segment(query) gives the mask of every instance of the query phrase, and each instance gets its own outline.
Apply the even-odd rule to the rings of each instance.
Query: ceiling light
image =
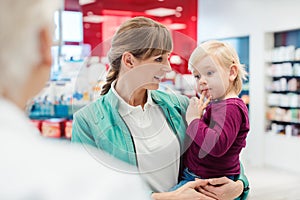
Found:
[[[172,55],[170,58],[170,62],[171,64],[175,64],[180,65],[182,62],[181,58],[179,57],[181,56],[176,55]]]
[[[163,17],[167,16],[174,15],[176,14],[176,10],[175,9],[161,8],[157,8],[153,9],[147,10],[144,12],[148,15],[159,17]]]
[[[178,23],[175,23],[168,25],[169,28],[173,30],[177,30],[186,29],[186,24]]]
[[[196,16],[192,16],[191,19],[191,21],[196,21],[197,19],[197,17]]]
[[[181,6],[177,6],[176,9],[179,13],[180,12],[184,10],[183,9]]]
[[[181,17],[181,13],[180,12],[176,12],[175,16],[177,17]]]
[[[83,19],[84,22],[95,23],[101,23],[105,20],[103,16],[97,15],[87,15],[89,16],[84,16]]]
[[[79,0],[79,4],[82,5],[88,4],[96,2],[96,0]]]

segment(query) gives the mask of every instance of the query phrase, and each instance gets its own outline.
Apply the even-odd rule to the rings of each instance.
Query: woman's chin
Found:
[[[146,86],[145,85],[145,89],[150,90],[157,90],[159,88],[159,84],[153,83],[151,84],[150,84]]]

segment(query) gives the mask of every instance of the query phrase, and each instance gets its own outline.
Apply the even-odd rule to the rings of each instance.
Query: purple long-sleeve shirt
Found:
[[[248,109],[242,100],[238,98],[232,98],[212,103],[206,108],[206,111],[201,119],[196,119],[191,122],[186,131],[187,135],[193,140],[186,153],[184,164],[191,171],[202,178],[209,178],[232,175],[236,175],[240,173],[239,153],[246,144],[246,137],[249,130],[249,126]]]

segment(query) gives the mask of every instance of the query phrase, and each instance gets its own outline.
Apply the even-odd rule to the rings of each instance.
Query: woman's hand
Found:
[[[186,120],[188,124],[189,125],[193,120],[198,118],[199,119],[201,118],[203,114],[205,109],[209,103],[211,99],[211,97],[205,100],[205,90],[201,95],[199,100],[197,97],[192,97],[190,100],[189,106],[188,106],[186,114]]]
[[[230,179],[226,177],[220,177],[222,178],[218,178],[208,179],[209,184],[203,187],[200,187],[199,191],[204,194],[213,198],[220,200],[232,200],[238,197],[242,194],[243,190],[243,185],[242,181],[233,181]]]
[[[207,180],[197,179],[199,180],[191,181],[182,186],[176,190],[171,192],[157,193],[153,193],[151,197],[152,197],[153,200],[215,200],[215,199],[200,193],[201,192],[196,191],[196,188],[203,187],[207,186],[208,182],[208,180]]]

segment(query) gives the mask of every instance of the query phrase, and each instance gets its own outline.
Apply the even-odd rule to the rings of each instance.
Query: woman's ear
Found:
[[[51,67],[52,63],[51,47],[52,43],[52,38],[49,29],[47,27],[43,27],[45,28],[42,28],[39,35],[40,43],[40,47],[41,65],[42,65]]]
[[[127,68],[133,68],[134,64],[134,59],[135,59],[133,55],[129,52],[124,52],[122,56],[122,61]]]
[[[232,65],[230,68],[229,80],[232,81],[234,81],[236,78],[238,74],[238,67],[236,65]]]

